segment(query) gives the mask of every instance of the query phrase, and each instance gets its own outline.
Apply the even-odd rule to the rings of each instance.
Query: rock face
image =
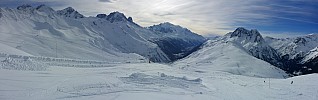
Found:
[[[132,17],[128,17],[128,21],[130,22],[134,22],[133,21]]]
[[[95,17],[100,18],[107,18],[107,15],[105,14],[99,14]]]

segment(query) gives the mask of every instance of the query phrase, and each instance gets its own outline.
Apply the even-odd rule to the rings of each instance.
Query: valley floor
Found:
[[[318,74],[314,74],[295,77],[284,79],[275,79],[252,77],[231,74],[226,72],[206,70],[206,71],[185,70],[182,66],[167,65],[163,64],[133,63],[126,63],[108,64],[104,63],[101,67],[99,64],[86,63],[96,67],[82,66],[71,66],[52,64],[43,70],[32,71],[30,70],[16,70],[4,68],[0,69],[0,100],[53,100],[57,99],[78,100],[90,100],[94,99],[99,100],[170,100],[249,100],[318,100]],[[5,61],[2,58],[2,66]]]

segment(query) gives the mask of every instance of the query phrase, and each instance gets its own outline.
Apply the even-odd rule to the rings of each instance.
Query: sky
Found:
[[[56,10],[59,10],[68,7],[72,7],[85,16],[95,16],[101,13],[109,14],[110,12],[117,11],[124,13],[127,16],[131,16],[137,24],[145,27],[164,22],[168,22],[185,27],[196,33],[207,36],[212,35],[222,35],[232,31],[239,27],[244,27],[248,29],[258,29],[263,34],[276,37],[284,37],[301,35],[305,34],[318,33],[318,0],[0,0],[0,7],[7,7],[14,8],[23,4],[37,5],[44,4],[50,6]]]

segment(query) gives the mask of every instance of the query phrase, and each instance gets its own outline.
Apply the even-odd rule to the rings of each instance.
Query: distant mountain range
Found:
[[[133,17],[126,17],[123,13],[117,12],[113,12],[109,14],[97,14],[96,17],[86,17],[71,7],[56,11],[48,6],[42,5],[35,7],[28,5],[22,5],[15,9],[9,8],[0,8],[0,39],[1,53],[34,56],[39,56],[78,59],[104,60],[118,62],[128,62],[132,60],[149,60],[153,62],[170,63],[182,65],[186,68],[192,68],[201,72],[200,67],[207,67],[232,73],[250,76],[269,77],[286,77],[287,73],[291,75],[299,75],[313,73],[318,73],[318,35],[314,34],[301,37],[281,39],[269,37],[263,37],[256,29],[248,30],[242,27],[238,28],[234,31],[222,36],[208,40],[202,36],[192,32],[186,28],[166,22],[148,27],[142,27],[133,21]]]
[[[318,34],[310,34],[310,35],[299,37],[291,38],[279,39],[268,37],[265,38],[266,42],[278,52],[282,60],[280,61],[284,64],[283,65],[282,69],[286,70],[286,71],[295,75],[299,75],[313,73],[318,73],[318,63],[317,65],[318,55],[317,51],[318,43]]]

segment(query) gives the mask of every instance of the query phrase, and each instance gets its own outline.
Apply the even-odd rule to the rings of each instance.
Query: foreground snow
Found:
[[[279,100],[283,99],[288,100],[297,100],[301,99],[308,100],[318,100],[318,81],[316,81],[318,74],[314,74],[284,79],[278,78],[274,79],[244,76],[240,75],[236,75],[223,71],[210,70],[201,71],[184,69],[180,66],[174,65],[152,64],[144,63],[108,63],[69,60],[59,61],[61,62],[46,60],[45,62],[48,66],[43,70],[37,71],[6,69],[0,69],[0,100],[42,100],[65,99],[85,100],[89,99],[104,100],[136,100],[140,99],[147,100],[173,100],[177,99],[186,100],[209,100],[213,99],[238,100]],[[61,63],[69,62],[70,65],[62,64]],[[1,62],[2,65],[8,62]],[[88,65],[86,66],[77,66],[79,65]],[[59,63],[61,64],[52,64],[54,63]],[[34,60],[30,62],[36,62]]]

